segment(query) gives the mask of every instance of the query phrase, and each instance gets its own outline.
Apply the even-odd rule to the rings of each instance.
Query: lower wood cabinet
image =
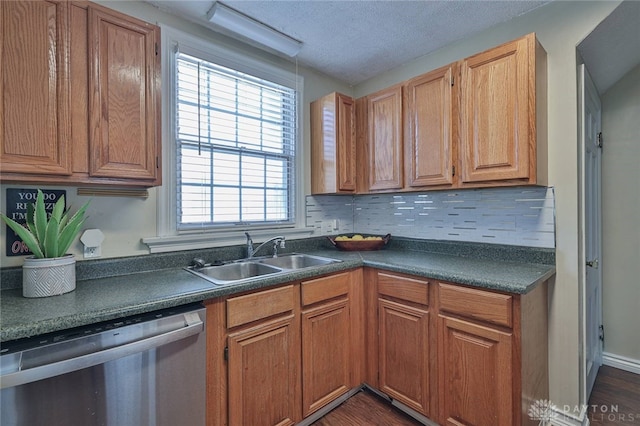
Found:
[[[247,329],[230,334],[228,338],[228,362],[229,386],[228,390],[229,406],[229,425],[253,425],[258,426],[283,425],[291,425],[296,422],[298,410],[295,405],[296,401],[298,362],[294,314],[290,314],[283,317],[268,321]]]
[[[439,423],[444,425],[505,426],[534,425],[538,423],[528,418],[528,408],[538,399],[548,399],[547,324],[547,301],[546,284],[541,284],[528,294],[518,295],[484,290],[441,282],[437,284],[438,306],[438,355]]]
[[[442,317],[440,321],[441,341],[441,359],[439,372],[441,376],[441,423],[447,425],[507,426],[515,424],[513,418],[513,334],[508,333],[454,318]]]
[[[301,315],[302,353],[302,384],[303,418],[311,414],[350,390],[352,386],[350,378],[352,354],[350,348],[351,328],[349,294],[351,276],[348,272],[301,283],[303,311]]]
[[[226,299],[226,321],[229,332],[227,344],[225,351],[228,364],[228,424],[232,426],[253,425],[257,426],[292,425],[299,419],[299,409],[297,405],[299,390],[298,381],[300,361],[299,354],[299,326],[296,319],[297,286],[289,285]]]
[[[362,273],[361,269],[342,272],[307,281],[293,283],[259,291],[206,301],[207,311],[207,425],[254,426],[293,425],[364,382],[359,368],[364,358],[364,327],[360,307],[353,308],[353,302],[361,303]]]
[[[380,272],[378,276],[378,334],[379,338],[378,387],[384,393],[424,415],[429,417],[430,377],[429,361],[431,340],[429,326],[429,313],[427,305],[428,282]]]
[[[462,426],[518,426],[536,424],[528,416],[528,409],[536,400],[548,398],[547,331],[547,292],[545,283],[523,295],[481,289],[365,267],[271,288],[207,301],[207,425],[279,426],[296,424],[365,382],[417,413],[443,425]]]

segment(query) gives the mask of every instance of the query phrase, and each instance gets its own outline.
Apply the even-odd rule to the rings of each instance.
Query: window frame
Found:
[[[262,237],[270,237],[275,232],[295,238],[307,237],[313,233],[313,229],[305,226],[305,202],[303,166],[305,155],[302,142],[303,128],[303,120],[304,78],[298,74],[287,70],[263,58],[234,50],[209,40],[205,40],[164,25],[160,25],[162,45],[162,108],[163,186],[157,189],[157,236],[153,237],[143,238],[142,242],[148,245],[151,253],[211,247],[245,241],[244,231],[249,231],[258,242]],[[297,112],[296,125],[294,193],[295,201],[293,205],[294,215],[292,223],[275,225],[263,224],[251,224],[177,229],[177,197],[176,119],[176,51],[179,47],[181,52],[198,57],[211,62],[284,85],[295,88],[297,92],[296,107]]]

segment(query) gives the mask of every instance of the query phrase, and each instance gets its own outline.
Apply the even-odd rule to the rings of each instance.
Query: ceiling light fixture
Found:
[[[208,20],[212,23],[280,52],[292,57],[296,56],[300,50],[303,43],[284,34],[244,14],[216,1],[207,14]]]

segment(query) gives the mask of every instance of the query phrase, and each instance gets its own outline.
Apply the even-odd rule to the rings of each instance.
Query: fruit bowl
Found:
[[[342,235],[334,238],[330,237],[327,237],[332,244],[340,250],[349,251],[367,251],[378,250],[385,246],[389,241],[392,235],[388,234],[384,236],[370,235],[355,234],[351,235]]]

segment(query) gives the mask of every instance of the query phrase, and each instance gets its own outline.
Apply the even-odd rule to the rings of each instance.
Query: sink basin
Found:
[[[228,285],[241,283],[253,278],[271,274],[284,273],[303,268],[326,265],[333,263],[341,262],[341,260],[303,254],[294,253],[290,254],[283,254],[276,258],[270,257],[260,257],[235,261],[224,264],[207,266],[200,268],[191,266],[184,269],[207,280],[217,285]]]
[[[307,267],[318,266],[340,262],[339,260],[303,254],[288,254],[273,258],[266,258],[259,261],[262,264],[266,264],[285,269],[293,270]]]
[[[207,279],[215,284],[221,285],[240,281],[259,276],[277,273],[283,271],[280,268],[265,264],[251,261],[241,262],[212,266],[196,269],[191,267],[186,269],[193,273]]]

